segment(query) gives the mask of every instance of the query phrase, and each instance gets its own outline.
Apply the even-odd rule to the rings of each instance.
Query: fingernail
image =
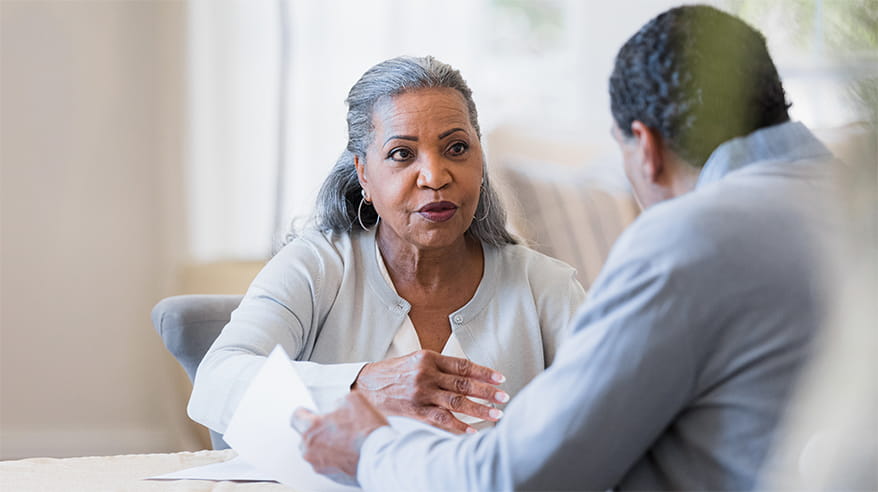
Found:
[[[503,416],[503,412],[501,410],[497,409],[491,409],[489,412],[489,416],[493,419],[499,419]]]
[[[492,380],[497,383],[502,383],[506,381],[506,379],[504,375],[500,373],[495,372],[492,376]]]
[[[469,427],[468,427],[465,432],[468,434],[473,434],[477,433],[477,430],[475,428]]]
[[[291,416],[290,423],[291,427],[295,430],[300,434],[305,433],[309,428],[312,422],[308,417],[310,412],[306,409],[300,407],[295,410]]]
[[[299,418],[296,414],[291,415],[290,426],[300,434],[302,434],[307,427],[307,423],[303,419]]]
[[[506,393],[502,391],[500,391],[495,393],[494,397],[497,402],[501,403],[505,403],[509,401],[510,400],[510,396]]]

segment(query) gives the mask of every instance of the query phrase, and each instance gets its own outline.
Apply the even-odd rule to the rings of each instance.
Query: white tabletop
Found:
[[[229,492],[252,491],[256,492],[293,490],[275,482],[244,482],[189,480],[144,480],[145,477],[160,475],[180,470],[229,460],[237,456],[233,450],[206,451],[159,454],[122,455],[114,456],[65,458],[34,458],[0,462],[0,491],[62,491],[66,492],[85,491],[168,491]]]

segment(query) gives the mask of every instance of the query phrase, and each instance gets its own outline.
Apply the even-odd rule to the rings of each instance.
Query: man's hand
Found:
[[[466,359],[445,356],[433,351],[421,350],[404,356],[368,364],[362,370],[352,386],[352,390],[361,393],[376,407],[386,414],[408,416],[455,433],[476,432],[473,428],[454,417],[451,412],[457,412],[490,421],[497,421],[503,415],[500,410],[471,401],[468,397],[476,397],[490,402],[505,403],[509,400],[509,395],[495,386],[505,381],[505,377],[497,371],[474,363]]]
[[[373,430],[389,424],[384,416],[359,393],[351,392],[345,398],[341,406],[333,412],[322,416],[316,415],[303,408],[298,408],[291,417],[291,424],[302,436],[302,451],[304,457],[318,473],[325,475],[335,481],[344,484],[357,484],[356,477],[362,444]]]

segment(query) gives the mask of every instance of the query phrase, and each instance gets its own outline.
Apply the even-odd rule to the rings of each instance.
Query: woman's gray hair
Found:
[[[477,119],[477,112],[471,91],[457,69],[430,56],[422,57],[397,57],[377,64],[364,73],[351,89],[346,100],[349,109],[347,114],[348,140],[347,146],[322,186],[318,195],[316,210],[316,225],[320,230],[353,233],[360,230],[358,212],[362,196],[354,161],[354,155],[365,161],[366,151],[372,140],[374,128],[372,123],[373,109],[379,100],[414,90],[432,88],[449,88],[458,91],[466,102],[471,123],[480,139],[481,135]],[[483,168],[484,178],[474,220],[466,233],[485,243],[493,245],[516,244],[516,240],[506,228],[506,212],[497,194],[490,185],[487,169]],[[366,227],[371,227],[378,222],[378,215],[371,205],[364,204],[359,218]]]

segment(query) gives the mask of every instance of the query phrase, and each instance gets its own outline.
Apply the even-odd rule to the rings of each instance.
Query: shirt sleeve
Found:
[[[366,439],[358,471],[360,483],[365,490],[418,490],[607,489],[617,484],[688,401],[694,385],[694,360],[687,331],[694,320],[681,318],[680,312],[686,312],[685,299],[680,303],[674,280],[662,271],[662,263],[638,258],[613,265],[610,261],[575,320],[571,336],[563,344],[554,363],[522,391],[507,407],[505,417],[491,430],[467,438],[446,438],[419,433],[394,435],[385,431]]]
[[[197,370],[187,411],[192,419],[218,432],[223,433],[249,384],[275,346],[279,344],[294,359],[303,358],[306,349],[316,336],[316,326],[321,315],[320,297],[337,291],[341,276],[341,267],[334,263],[334,259],[316,252],[313,242],[307,239],[297,239],[278,253],[256,277],[240,305],[233,313],[231,319],[208,351]],[[348,391],[365,362],[326,365],[296,360],[294,365],[306,385],[315,395],[315,400],[320,410],[325,410]]]
[[[560,280],[556,277],[547,280],[549,284],[542,289],[542,294],[538,300],[541,334],[543,342],[544,358],[546,367],[552,364],[559,349],[570,334],[570,328],[574,317],[586,298],[585,290],[576,278],[576,271],[571,268],[564,268],[564,275]]]

